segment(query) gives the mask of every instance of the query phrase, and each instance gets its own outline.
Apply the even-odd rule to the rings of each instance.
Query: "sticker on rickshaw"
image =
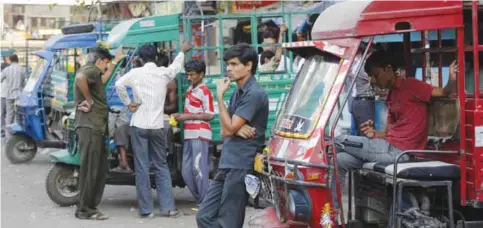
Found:
[[[476,126],[475,129],[475,147],[483,147],[483,126]]]
[[[285,118],[287,119],[283,119],[282,122],[282,128],[289,129],[291,129],[293,122],[291,119]]]
[[[305,122],[304,120],[300,120],[297,124],[294,130],[296,132],[301,132],[305,123]]]

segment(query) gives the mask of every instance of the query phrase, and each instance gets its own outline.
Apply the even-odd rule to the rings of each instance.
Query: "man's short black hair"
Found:
[[[145,63],[150,62],[155,62],[157,54],[157,49],[154,45],[150,43],[145,43],[147,44],[143,44],[140,48],[139,46],[138,53],[139,56]]]
[[[252,62],[252,66],[251,73],[255,75],[258,63],[258,54],[256,50],[253,47],[246,43],[240,43],[235,45],[228,49],[225,53],[222,59],[226,62],[234,58],[238,58],[240,62],[244,65],[246,65],[249,61]]]
[[[185,64],[185,72],[190,72],[203,73],[204,76],[206,71],[206,66],[204,62],[205,61],[197,60],[191,60]]]
[[[164,67],[168,67],[170,59],[169,59],[168,55],[164,52],[160,52],[157,56],[156,65],[159,67],[163,66]]]
[[[269,58],[270,59],[274,57],[275,55],[275,53],[273,51],[267,50],[261,53],[261,64],[264,64],[265,58]]]
[[[370,70],[375,67],[383,68],[389,65],[392,66],[393,70],[396,70],[395,64],[394,64],[392,55],[387,52],[382,50],[380,50],[373,52],[367,59],[364,68],[365,72],[369,74]]]
[[[19,63],[17,62],[19,62],[19,58],[18,58],[17,54],[13,54],[9,56],[8,56],[11,62]]]
[[[113,57],[110,53],[108,49],[98,46],[100,47],[97,47],[89,49],[89,51],[88,62],[93,64],[99,59],[104,60],[102,59],[106,59],[111,60]]]

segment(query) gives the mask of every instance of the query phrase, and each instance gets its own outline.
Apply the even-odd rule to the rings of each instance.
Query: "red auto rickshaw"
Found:
[[[259,197],[267,199],[272,205],[253,217],[249,224],[267,227],[385,227],[388,223],[395,227],[411,227],[402,223],[400,203],[403,190],[424,194],[428,211],[425,216],[443,218],[441,227],[483,227],[483,93],[481,64],[483,45],[482,29],[477,26],[482,19],[483,1],[347,1],[333,5],[320,14],[313,27],[312,34],[313,41],[286,43],[283,47],[304,57],[305,62],[296,79],[272,130],[272,136],[264,153],[256,156],[254,168],[261,182]],[[445,74],[451,62],[457,58],[459,70],[457,94],[450,98],[433,100],[429,106],[429,132],[427,148],[421,151],[405,151],[391,164],[364,164],[363,168],[349,173],[348,205],[342,205],[340,183],[336,180],[340,210],[334,210],[331,191],[331,178],[337,178],[337,169],[330,164],[336,164],[334,138],[338,123],[354,82],[346,83],[348,71],[363,71],[363,64],[353,64],[356,56],[366,57],[371,46],[375,45],[375,36],[401,35],[401,42],[385,45],[391,50],[400,53],[402,67],[408,78],[420,73],[420,79],[437,86],[443,86]],[[401,155],[411,155],[411,161],[401,162]],[[395,205],[390,217],[388,207]],[[420,178],[422,172],[431,178]]]

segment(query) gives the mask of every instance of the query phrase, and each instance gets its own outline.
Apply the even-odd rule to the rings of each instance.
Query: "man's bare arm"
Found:
[[[167,96],[170,104],[164,106],[164,113],[174,113],[178,111],[177,108],[177,102],[176,85],[175,81],[170,81],[168,84],[168,91]]]
[[[281,59],[283,51],[282,47],[277,47],[276,50],[274,57],[274,61],[277,62],[277,63],[281,61]],[[278,44],[282,44],[283,42],[283,37],[287,28],[283,23],[280,27],[280,31],[279,35]]]
[[[108,68],[106,72],[102,75],[102,81],[104,85],[107,82],[114,72],[114,70],[116,66],[116,65],[111,63]]]
[[[449,79],[447,85],[443,88],[436,87],[432,89],[431,96],[434,97],[447,97],[451,95],[452,93],[456,91],[456,87],[457,83],[456,82],[458,70],[458,66],[455,60],[449,67]]]

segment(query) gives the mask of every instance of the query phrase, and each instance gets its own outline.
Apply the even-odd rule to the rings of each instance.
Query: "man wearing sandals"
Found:
[[[173,217],[177,217],[181,214],[175,207],[171,177],[167,161],[166,144],[165,138],[166,134],[164,130],[165,126],[164,115],[164,105],[169,82],[183,69],[184,61],[184,53],[190,50],[192,46],[189,42],[184,42],[181,48],[181,51],[176,57],[171,65],[167,67],[162,66],[158,67],[155,63],[157,55],[157,48],[151,44],[145,44],[138,49],[138,54],[145,64],[141,67],[133,69],[119,79],[116,83],[116,90],[122,102],[130,108],[133,113],[130,124],[130,130],[134,159],[135,177],[140,216],[150,218],[154,217],[153,210],[153,203],[149,173],[151,160],[156,183],[159,207],[162,216]],[[133,103],[127,92],[127,87],[131,87],[136,103]]]
[[[102,198],[108,169],[107,155],[105,143],[108,121],[108,115],[109,111],[104,90],[104,84],[109,78],[116,63],[123,58],[121,49],[117,49],[114,64],[109,64],[112,58],[108,50],[100,47],[89,50],[88,63],[79,69],[75,81],[75,101],[77,105],[76,118],[76,131],[79,140],[80,158],[79,184],[80,194],[79,204],[75,213],[75,216],[80,219],[104,220],[108,218],[96,209]]]

